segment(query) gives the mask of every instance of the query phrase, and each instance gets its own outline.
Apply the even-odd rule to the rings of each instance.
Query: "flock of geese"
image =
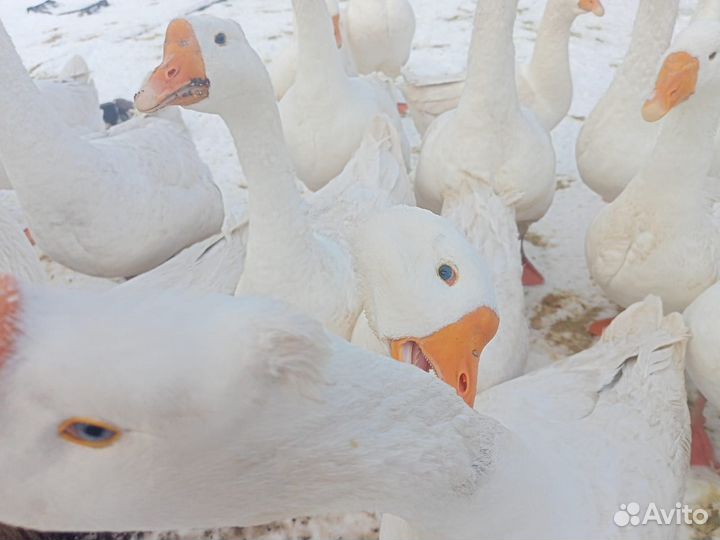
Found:
[[[567,114],[573,98],[568,42],[577,16],[605,14],[601,0],[548,0],[530,64],[516,67],[513,37],[518,0],[478,0],[466,75],[446,82],[411,82],[401,76],[412,47],[416,19],[408,0],[293,1],[296,35],[267,70],[237,22],[205,15],[176,19],[167,26],[162,63],[151,72],[135,96],[136,117],[107,130],[87,67],[80,58],[71,59],[56,82],[33,82],[0,22],[0,119],[0,288],[0,522],[41,531],[130,531],[251,525],[294,516],[365,510],[383,513],[381,538],[674,538],[679,524],[621,528],[611,519],[623,502],[670,509],[682,502],[690,463],[719,468],[702,419],[705,400],[720,407],[720,206],[720,137],[720,0],[700,0],[693,21],[673,39],[679,0],[639,0],[630,48],[607,92],[584,122],[575,153],[582,180],[608,203],[587,230],[588,271],[609,299],[625,309],[614,321],[598,321],[591,330],[601,335],[594,347],[525,375],[529,341],[523,287],[544,283],[542,273],[523,255],[522,238],[552,205],[556,184],[552,130]],[[198,154],[178,108],[218,115],[229,128],[245,178],[221,192]],[[76,272],[118,281],[108,292],[50,288],[38,252]],[[424,137],[417,161],[411,159],[406,114]],[[688,411],[685,366],[703,396]]]

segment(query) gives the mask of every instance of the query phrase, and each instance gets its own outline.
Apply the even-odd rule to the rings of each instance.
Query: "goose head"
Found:
[[[453,387],[468,405],[472,406],[476,395],[479,360],[484,347],[491,341],[498,329],[499,322],[496,312],[494,291],[487,264],[466,239],[449,221],[425,210],[408,207],[396,207],[372,217],[357,230],[353,240],[353,250],[362,286],[365,312],[371,329],[388,348],[393,358],[433,373]]]
[[[720,22],[708,20],[697,20],[680,33],[664,57],[657,79],[653,94],[644,104],[642,111],[643,118],[649,122],[655,122],[663,118],[670,112],[697,95],[716,95],[720,90]]]
[[[236,22],[207,15],[172,20],[166,31],[162,63],[154,69],[135,97],[136,108],[143,113],[154,112],[171,105],[176,105],[206,113],[218,114],[239,99],[253,102],[258,92],[267,92],[270,83],[261,60],[251,47],[241,26]]]
[[[605,10],[601,0],[568,0],[573,3],[576,10],[580,10],[578,14],[588,13],[592,13],[597,16],[601,17],[605,14]]]
[[[243,448],[243,440],[261,440],[281,428],[282,421],[260,418],[274,402],[279,408],[318,386],[332,346],[321,325],[270,299],[211,296],[180,296],[162,292],[147,298],[132,294],[112,296],[22,285],[8,275],[0,276],[0,473],[0,521],[17,526],[50,531],[151,530],[179,527],[234,525],[250,517],[236,514],[238,505],[228,502],[234,493],[251,492],[257,479],[241,474],[266,459]]]

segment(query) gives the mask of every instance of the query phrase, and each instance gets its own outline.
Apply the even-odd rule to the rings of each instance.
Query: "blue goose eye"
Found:
[[[77,418],[71,418],[61,424],[58,431],[61,438],[73,443],[94,448],[104,448],[113,444],[120,438],[121,434],[120,430],[111,425],[102,422]]]
[[[453,267],[448,264],[441,264],[438,269],[438,276],[450,286],[454,285],[457,280],[457,272]]]
[[[226,36],[223,32],[216,34],[214,40],[216,44],[221,45],[221,46],[226,44]]]

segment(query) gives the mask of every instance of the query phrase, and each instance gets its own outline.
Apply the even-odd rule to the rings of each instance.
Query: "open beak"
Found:
[[[342,34],[341,32],[340,15],[338,14],[332,17],[334,33],[337,46],[338,50],[342,47],[343,43]]]
[[[600,0],[579,0],[579,7],[585,11],[590,12],[599,17],[603,16],[605,12],[604,6],[602,4]]]
[[[499,326],[499,320],[495,312],[490,308],[482,307],[466,315],[458,321],[424,338],[406,338],[390,341],[391,356],[396,360],[414,365],[427,372],[433,371],[439,378],[456,389],[459,396],[470,406],[474,405],[477,389],[477,381],[480,356],[485,347],[494,337]]]
[[[661,119],[674,108],[688,99],[695,93],[696,89],[699,71],[699,60],[686,52],[677,52],[669,55],[663,65],[658,76],[653,97],[645,102],[642,111],[643,118],[650,123]]]
[[[196,103],[208,97],[210,84],[206,75],[204,62],[198,41],[190,23],[184,19],[175,19],[169,25],[166,32],[162,64],[154,70],[135,97],[135,105],[138,111],[146,113],[154,112],[170,105],[179,105],[184,106]]]

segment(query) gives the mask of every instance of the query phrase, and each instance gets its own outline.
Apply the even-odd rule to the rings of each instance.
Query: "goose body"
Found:
[[[34,81],[43,98],[65,124],[80,134],[88,134],[99,133],[105,129],[103,122],[96,88],[90,77],[90,71],[84,60],[80,56],[75,56],[68,61],[59,74],[57,80],[40,80]],[[0,161],[0,189],[6,189],[12,186],[4,168]]]
[[[652,298],[621,315],[601,342],[588,351],[486,392],[474,412],[445,384],[413,367],[379,357],[326,334],[318,323],[268,299],[168,294],[108,296],[25,286],[5,277],[2,284],[3,343],[0,379],[1,521],[42,530],[125,531],[251,525],[291,516],[374,509],[407,518],[417,538],[571,538],[584,537],[625,538],[627,530],[612,524],[619,499],[672,508],[682,497],[688,457],[688,416],[683,375],[684,324],[678,315],[663,319],[660,302]],[[677,528],[652,524],[632,530],[637,538],[673,538]],[[112,485],[112,504],[95,491],[98,485]],[[154,497],[137,498],[138,489]]]
[[[576,152],[577,165],[583,182],[607,202],[613,201],[641,169],[651,155],[661,128],[660,124],[645,122],[639,113],[644,99],[652,88],[657,71],[657,66],[671,42],[680,0],[640,0],[629,49],[609,88],[585,121],[577,141]]]
[[[116,127],[97,137],[83,138],[66,125],[50,107],[28,76],[4,28],[0,29],[0,73],[13,92],[13,98],[0,102],[0,113],[9,126],[22,126],[22,129],[7,129],[0,132],[0,158],[13,184],[39,247],[54,260],[76,271],[102,277],[130,277],[154,268],[184,248],[219,231],[223,218],[222,197],[208,169],[200,159],[190,136],[177,111],[154,117],[137,118]]]
[[[416,189],[419,205],[440,213],[445,192],[452,191],[454,182],[469,175],[504,199],[513,200],[516,219],[523,229],[543,216],[551,204],[555,189],[555,154],[547,131],[538,123],[533,114],[522,109],[518,101],[514,75],[514,49],[512,41],[512,32],[516,3],[494,0],[478,4],[469,59],[468,80],[457,110],[443,114],[431,126],[425,136],[416,173]]]
[[[720,363],[717,357],[717,352],[720,345],[720,332],[718,332],[718,306],[720,306],[720,285],[715,284],[700,295],[684,312],[684,318],[689,329],[691,337],[688,343],[687,360],[687,369],[689,376],[705,398],[716,407],[720,406]]]
[[[295,83],[280,101],[280,110],[285,138],[298,177],[314,192],[340,173],[357,148],[369,124],[377,114],[387,114],[403,138],[404,154],[408,160],[409,148],[402,126],[390,85],[374,77],[348,77],[344,70],[334,41],[328,14],[323,0],[294,0],[298,39],[298,72]]]
[[[588,267],[593,278],[613,301],[625,308],[649,292],[661,296],[667,311],[682,311],[702,292],[717,281],[720,274],[720,235],[712,212],[712,199],[705,187],[713,155],[713,140],[720,116],[720,102],[716,96],[720,88],[720,72],[715,65],[713,52],[720,44],[713,32],[720,34],[720,22],[697,21],[681,34],[668,52],[658,78],[654,97],[645,104],[642,115],[653,122],[667,115],[651,157],[619,196],[596,217],[588,231],[586,245]]]
[[[359,73],[366,74],[381,72],[390,77],[396,77],[400,75],[402,67],[406,64],[410,56],[416,23],[414,11],[408,0],[352,0],[347,5],[343,18],[349,44]]]

